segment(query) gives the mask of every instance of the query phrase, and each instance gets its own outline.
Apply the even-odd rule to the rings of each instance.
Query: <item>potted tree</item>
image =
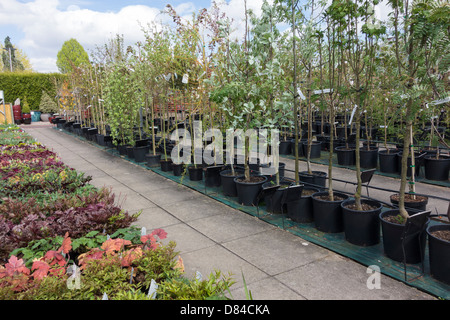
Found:
[[[22,120],[24,124],[31,124],[31,112],[29,104],[28,104],[26,96],[25,96],[23,100],[23,104],[21,109],[22,113]]]
[[[46,122],[50,121],[49,120],[49,116],[50,118],[53,114],[58,112],[58,108],[57,104],[54,100],[50,98],[49,94],[45,91],[43,89],[39,108],[39,109],[42,113],[41,114],[41,121]]]
[[[446,33],[446,28],[440,19],[438,13],[442,5],[434,0],[423,4],[414,2],[406,6],[397,2],[391,2],[393,11],[394,45],[395,55],[397,59],[397,68],[394,69],[396,78],[401,86],[397,94],[405,105],[405,114],[404,119],[406,128],[404,132],[403,150],[401,162],[401,178],[398,199],[398,209],[388,211],[380,214],[383,231],[383,243],[385,252],[394,259],[400,258],[390,253],[399,251],[400,241],[404,226],[404,222],[409,218],[409,213],[418,211],[407,210],[405,189],[407,181],[407,162],[409,155],[409,151],[414,152],[412,140],[413,124],[419,110],[423,107],[422,100],[430,91],[439,90],[442,80],[439,76],[430,77],[427,70],[437,65],[440,54],[436,54],[436,45],[441,40],[441,36]],[[414,247],[407,251],[406,258],[407,262],[414,263],[420,262],[423,258],[420,254],[425,243],[418,238],[413,240]],[[389,219],[397,221],[395,227],[400,231],[391,236],[387,231],[391,225],[386,221]],[[414,173],[412,176],[410,197],[416,198],[414,184]],[[425,62],[427,68],[417,68]],[[403,26],[403,30],[398,29]],[[424,37],[427,41],[423,41]]]

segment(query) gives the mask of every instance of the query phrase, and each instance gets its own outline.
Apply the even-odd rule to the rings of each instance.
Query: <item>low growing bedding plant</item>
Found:
[[[138,227],[132,225],[137,219],[140,212],[131,215],[121,208],[111,190],[107,188],[97,188],[89,184],[91,178],[65,165],[56,154],[34,140],[16,126],[1,126],[0,134],[0,299],[29,300],[53,299],[74,300],[101,299],[106,296],[110,299],[132,300],[161,299],[228,299],[224,294],[234,282],[230,275],[225,276],[219,271],[210,274],[207,279],[187,279],[184,275],[184,266],[175,249],[176,244],[172,241],[165,245],[159,241],[166,238],[166,232],[160,228],[144,236]],[[154,281],[158,289],[151,295],[149,290]]]

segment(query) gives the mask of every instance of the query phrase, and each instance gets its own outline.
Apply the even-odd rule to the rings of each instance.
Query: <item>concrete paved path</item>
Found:
[[[57,153],[66,164],[93,177],[92,184],[99,187],[109,186],[118,197],[124,209],[131,213],[142,210],[142,214],[136,224],[149,230],[162,227],[168,234],[166,241],[174,240],[184,262],[187,277],[194,277],[198,270],[205,277],[216,269],[224,273],[231,272],[236,282],[232,287],[233,299],[246,299],[242,274],[255,300],[368,300],[415,299],[422,300],[435,299],[435,297],[387,276],[381,275],[380,289],[368,289],[367,284],[368,277],[367,267],[314,244],[247,214],[229,207],[200,193],[180,185],[157,174],[104,151],[65,133],[57,130],[46,124],[41,123],[21,126],[38,141]]]

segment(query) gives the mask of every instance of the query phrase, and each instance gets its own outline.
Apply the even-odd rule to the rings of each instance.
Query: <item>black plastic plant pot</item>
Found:
[[[220,172],[222,188],[223,193],[225,196],[236,197],[237,197],[237,192],[236,185],[234,181],[234,178],[243,174],[243,170],[239,170],[235,169],[235,175],[232,175],[232,171],[231,169],[229,170],[225,170]]]
[[[305,139],[299,139],[298,142],[298,155],[299,157],[303,157],[305,156],[303,150],[303,142],[305,142]],[[295,155],[295,139],[291,139],[291,152],[294,157]]]
[[[360,155],[360,164],[361,168],[369,169],[376,168],[377,168],[378,156],[378,148],[376,147],[372,147],[366,148],[368,147],[363,147],[359,149]]]
[[[139,163],[147,161],[146,156],[149,151],[150,146],[141,146],[139,147],[135,147],[133,148],[134,160]]]
[[[379,218],[381,223],[383,247],[385,255],[394,261],[403,262],[404,258],[403,252],[405,253],[405,263],[416,264],[422,261],[425,250],[426,238],[426,234],[422,233],[410,238],[404,245],[404,252],[403,250],[402,241],[402,236],[404,231],[405,225],[387,221],[385,218],[391,216],[395,216],[399,214],[399,209],[394,209],[392,210],[388,210],[380,213]]]
[[[160,166],[162,171],[165,172],[171,171],[173,170],[172,167],[172,160],[168,159],[169,160],[160,160]]]
[[[397,158],[398,150],[396,149],[389,149],[389,151],[385,149],[386,150],[381,150],[378,152],[379,162],[379,168],[380,172],[387,173],[396,174],[399,172],[398,167],[398,163]]]
[[[326,200],[319,198],[323,196],[328,196],[328,191],[322,191],[324,192],[319,192],[312,195],[313,209],[313,215],[316,229],[323,232],[328,233],[339,233],[344,231],[343,217],[341,203],[348,199],[348,195],[342,193],[334,192],[334,197],[339,197],[341,200],[334,199],[335,201]]]
[[[104,135],[102,134],[97,134],[96,136],[96,140],[97,144],[99,144],[101,146],[105,146],[106,144],[104,139]]]
[[[322,142],[320,141],[313,141],[312,140],[311,145],[310,159],[320,158],[321,154],[321,146]],[[308,146],[308,142],[306,141],[304,142],[303,143],[303,153],[306,158],[307,156]]]
[[[360,246],[372,246],[378,244],[380,241],[380,225],[379,214],[381,213],[382,207],[381,203],[377,201],[363,199],[360,203],[370,205],[374,209],[360,211],[347,206],[355,204],[355,200],[348,200],[341,203],[343,215],[345,238],[350,243]]]
[[[217,187],[221,186],[221,178],[220,171],[224,168],[220,166],[214,166],[214,170],[208,170],[208,167],[203,168],[204,172],[204,178],[206,187]]]
[[[280,183],[280,187],[273,194],[269,196],[265,196],[264,200],[265,202],[267,211],[275,214],[279,214],[282,213],[282,207],[281,203],[283,195],[284,191],[285,193],[285,188],[293,184],[292,183],[284,181]],[[263,189],[274,186],[273,182],[265,182],[262,186]],[[285,206],[284,212],[287,212],[287,208]]]
[[[139,139],[141,140],[136,140],[135,143],[135,147],[141,147],[148,146],[149,144],[149,140],[147,139]]]
[[[196,167],[192,166],[188,167],[189,177],[190,180],[193,181],[199,181],[203,180],[203,169],[200,165]]]
[[[94,141],[96,138],[97,133],[98,135],[98,129],[96,128],[89,128],[88,131],[88,138],[90,141]]]
[[[132,146],[127,146],[126,149],[126,153],[128,158],[130,159],[134,159],[134,147]]]
[[[260,168],[260,173],[266,176],[269,182],[270,181],[276,182],[276,173],[272,174],[265,174],[264,170],[269,170],[270,166],[269,164],[265,165],[261,165]],[[278,171],[279,177],[279,181],[280,181],[284,178],[285,174],[285,170],[286,164],[281,162],[280,161]]]
[[[174,176],[181,176],[183,173],[186,167],[183,163],[177,164],[173,163],[172,166],[172,168]]]
[[[252,176],[254,177],[258,177],[260,181],[256,182],[249,182],[243,181],[245,178],[245,176],[239,176],[233,179],[236,185],[237,196],[238,198],[238,203],[247,206],[256,206],[257,204],[256,202],[258,194],[260,193],[263,184],[267,181],[267,177],[259,175]]]
[[[450,161],[450,157],[448,156],[441,155],[437,159],[435,155],[428,155],[424,157],[425,174],[425,178],[429,180],[442,181],[446,181],[449,179]]]
[[[125,145],[119,145],[118,144],[117,149],[120,155],[127,155],[127,147],[129,146]]]
[[[346,146],[340,146],[335,148],[337,156],[337,161],[339,165],[347,166],[351,166],[355,165],[355,149],[351,148],[346,148]]]
[[[436,224],[438,225],[428,226],[427,230],[428,238],[429,257],[430,271],[431,276],[439,281],[443,282],[450,285],[450,241],[445,240],[438,237],[434,232],[440,232],[445,231],[450,232],[450,225],[446,224]]]
[[[414,169],[415,176],[419,176],[420,174],[420,169],[423,163],[423,158],[425,154],[423,153],[415,152],[414,158],[415,164],[415,171]],[[412,172],[411,167],[412,163],[411,158],[411,154],[409,154],[407,161],[407,176],[410,177]],[[397,155],[398,169],[401,174],[401,170],[402,152],[399,152]]]
[[[160,165],[161,155],[162,154],[147,154],[146,156],[147,166],[150,167],[157,167]]]
[[[291,143],[290,141],[286,141],[282,140],[284,141],[280,141],[279,148],[279,154],[286,155],[290,155],[291,153]]]
[[[311,192],[314,193],[320,192],[320,189],[308,186],[304,186],[301,197],[295,201],[288,202],[286,206],[287,212],[287,216],[292,220],[296,222],[303,223],[311,223],[314,221],[313,212],[312,196]],[[308,193],[306,196],[306,191]]]
[[[314,187],[322,188],[323,187],[324,188],[326,184],[326,180],[327,174],[326,172],[318,171],[314,171],[310,174],[306,171],[301,171],[299,174],[299,180]]]

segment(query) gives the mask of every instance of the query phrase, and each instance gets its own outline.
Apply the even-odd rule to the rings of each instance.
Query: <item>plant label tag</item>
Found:
[[[102,300],[109,300],[107,295],[106,292],[103,294]]]
[[[200,281],[202,280],[202,274],[198,271],[196,271],[196,279]]]
[[[152,279],[151,282],[148,293],[148,297],[153,298],[151,299],[155,299],[156,297],[156,291],[158,287],[158,285],[154,279]]]
[[[182,83],[187,84],[188,82],[189,75],[188,74],[184,74],[182,79]]]
[[[145,236],[147,234],[146,229],[147,228],[143,227],[141,229],[141,236]]]
[[[297,92],[301,100],[305,100],[306,99],[300,88],[299,87]]]
[[[436,100],[431,102],[432,105],[437,105],[445,103],[450,102],[450,97],[448,97],[440,100]],[[1,100],[1,96],[0,98]]]

